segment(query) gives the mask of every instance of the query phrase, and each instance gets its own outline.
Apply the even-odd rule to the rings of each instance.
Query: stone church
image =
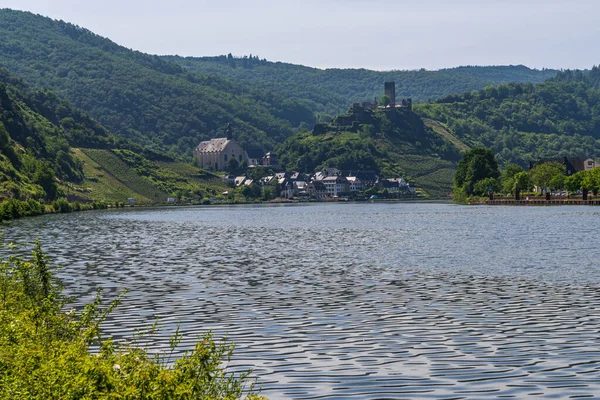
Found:
[[[239,163],[245,160],[247,164],[249,160],[246,152],[241,146],[232,136],[232,130],[229,123],[226,129],[226,138],[217,138],[201,142],[195,150],[195,154],[199,162],[200,167],[207,170],[217,171],[226,169],[228,164],[233,157]]]

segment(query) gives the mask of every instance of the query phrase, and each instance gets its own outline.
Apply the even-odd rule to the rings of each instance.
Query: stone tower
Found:
[[[384,86],[385,88],[385,94],[390,100],[390,106],[391,108],[395,108],[396,103],[395,86],[395,82],[385,82]]]

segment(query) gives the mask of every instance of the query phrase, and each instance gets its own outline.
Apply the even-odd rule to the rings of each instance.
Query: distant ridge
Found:
[[[282,62],[271,62],[256,56],[235,57],[229,55],[212,57],[193,57],[163,56],[162,58],[173,62],[189,70],[213,75],[260,87],[292,100],[302,103],[315,112],[333,115],[343,112],[354,102],[369,100],[381,95],[381,84],[386,81],[395,81],[399,97],[411,97],[416,102],[432,100],[452,94],[458,94],[483,88],[487,86],[510,82],[520,82],[539,83],[557,75],[558,70],[535,70],[522,65],[510,66],[490,66],[484,67],[468,66],[432,71],[423,69],[419,70],[376,71],[364,69],[321,69]]]
[[[187,71],[178,65],[156,56],[130,50],[79,26],[26,12],[1,9],[0,14],[0,64],[35,87],[40,88],[47,87],[88,113],[113,132],[154,148],[190,155],[194,147],[201,141],[219,134],[219,130],[228,123],[232,123],[237,139],[248,148],[269,149],[293,133],[295,127],[301,124],[310,125],[314,123],[312,110],[267,91],[246,86],[219,77]]]

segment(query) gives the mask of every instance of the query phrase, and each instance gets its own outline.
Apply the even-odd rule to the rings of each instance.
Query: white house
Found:
[[[358,192],[364,189],[362,182],[358,177],[352,176],[351,176],[346,177],[346,178],[349,184],[349,192]]]
[[[345,177],[339,176],[328,176],[321,181],[325,186],[327,193],[329,197],[338,197],[344,194],[349,193],[349,185],[348,181]]]

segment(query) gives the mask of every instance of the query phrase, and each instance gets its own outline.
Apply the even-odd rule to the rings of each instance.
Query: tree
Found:
[[[260,186],[254,183],[250,184],[252,185],[243,185],[243,186],[240,191],[243,196],[247,198],[257,198],[261,197],[262,192]]]
[[[263,177],[267,176],[267,171],[264,167],[260,166],[255,166],[255,167],[248,170],[248,176],[255,182],[259,182]]]
[[[565,189],[570,192],[576,192],[583,189],[583,182],[586,175],[587,171],[580,171],[565,178],[564,183]]]
[[[562,164],[554,162],[544,163],[536,166],[530,171],[532,183],[536,186],[542,188],[543,190],[552,189],[556,190],[561,189],[563,185],[565,168]]]
[[[511,193],[514,191],[515,181],[514,176],[519,173],[523,172],[523,168],[516,164],[512,163],[505,166],[501,173],[502,189],[504,193]]]
[[[498,179],[500,175],[498,168],[498,164],[491,150],[482,148],[473,148],[465,152],[458,164],[458,168],[454,178],[454,187],[455,199],[462,201],[467,197],[475,194],[474,187],[477,182],[485,180],[487,178]]]
[[[479,196],[485,196],[491,191],[492,193],[500,191],[500,185],[497,178],[488,177],[475,183],[473,189],[473,194]]]
[[[385,95],[380,98],[378,103],[379,103],[380,106],[385,106],[383,107],[390,105],[391,101],[391,99],[386,95]]]
[[[231,158],[230,158],[227,164],[227,171],[232,172],[236,171],[239,167],[239,164],[237,160],[233,157]]]
[[[516,174],[513,178],[514,183],[511,192],[517,193],[523,191],[528,191],[532,188],[530,176],[527,172],[523,171]]]
[[[589,171],[585,171],[584,177],[582,181],[582,189],[587,190],[591,190],[594,195],[598,195],[600,191],[600,168],[596,168]]]
[[[58,188],[55,177],[54,172],[46,163],[40,162],[37,164],[36,171],[34,177],[34,183],[39,184],[43,188],[46,193],[46,200],[54,200],[57,195]]]

